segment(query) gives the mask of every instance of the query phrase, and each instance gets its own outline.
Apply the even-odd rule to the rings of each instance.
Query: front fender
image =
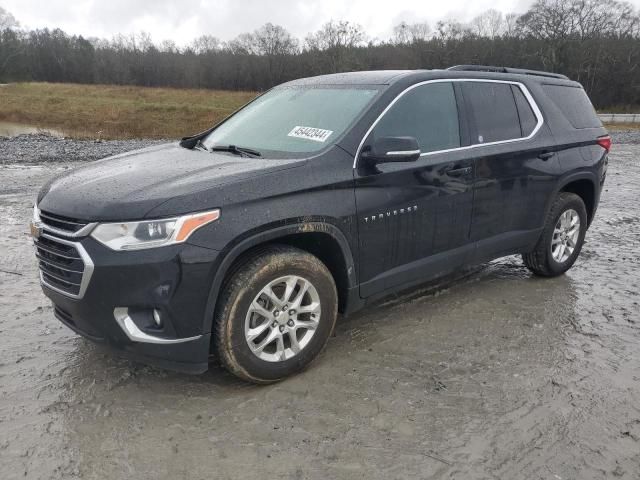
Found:
[[[211,332],[213,319],[216,305],[223,282],[230,268],[242,254],[259,245],[273,242],[279,239],[293,234],[320,233],[330,235],[340,247],[346,265],[348,288],[352,289],[357,285],[356,270],[350,246],[343,232],[336,226],[330,223],[322,221],[302,221],[274,227],[268,227],[264,230],[254,232],[238,241],[233,241],[221,252],[206,304],[203,331],[207,333]]]

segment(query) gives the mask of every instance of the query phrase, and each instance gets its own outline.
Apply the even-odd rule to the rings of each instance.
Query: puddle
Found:
[[[63,137],[63,132],[53,129],[34,126],[11,122],[4,122],[0,121],[0,137],[12,137],[25,134],[47,134],[58,137]]]
[[[52,307],[40,288],[36,260],[27,227],[37,190],[62,167],[80,164],[42,164],[42,168],[0,167],[0,218],[6,219],[0,232],[0,462],[2,479],[203,478],[257,478],[265,472],[277,478],[364,478],[371,480],[394,478],[640,479],[640,223],[640,145],[619,145],[612,155],[605,192],[578,262],[566,275],[551,279],[534,278],[515,256],[480,266],[464,278],[436,287],[416,289],[367,308],[340,322],[323,355],[305,372],[272,386],[248,386],[216,367],[201,376],[182,375],[129,362],[113,351],[82,339],[54,318]]]

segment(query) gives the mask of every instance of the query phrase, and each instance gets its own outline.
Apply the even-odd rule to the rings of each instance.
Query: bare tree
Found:
[[[557,41],[569,38],[576,38],[583,39],[608,36],[620,36],[637,35],[640,23],[640,19],[633,6],[626,2],[621,2],[614,0],[538,0],[532,6],[529,11],[520,17],[518,23],[525,33],[533,37]]]
[[[260,56],[266,63],[268,76],[267,83],[271,84],[279,82],[285,70],[285,60],[287,56],[295,55],[298,51],[298,40],[293,37],[286,29],[278,25],[268,23],[251,33],[242,34],[227,44],[227,50],[234,54]]]
[[[482,37],[494,38],[502,35],[505,29],[505,21],[502,13],[494,9],[490,9],[475,17],[470,24],[475,34]]]
[[[638,32],[640,20],[633,6],[626,2],[621,2],[613,0],[576,0],[573,2],[578,34],[581,38],[585,38],[603,36],[628,36]]]
[[[298,49],[298,42],[287,30],[280,26],[268,23],[251,33],[245,33],[240,35],[228,43],[227,48],[236,53],[240,53],[256,55],[282,55],[295,54]]]
[[[344,21],[335,22],[332,20],[322,26],[320,30],[308,35],[305,40],[306,51],[314,57],[312,68],[316,71],[322,71],[337,72],[357,68],[357,60],[355,54],[355,49],[364,45],[366,38],[364,31],[360,25]]]
[[[10,74],[10,69],[15,61],[25,53],[25,46],[21,40],[22,33],[17,31],[20,25],[12,14],[0,6],[0,80],[4,80],[6,76]]]
[[[320,30],[307,36],[305,42],[308,49],[313,50],[325,50],[341,48],[350,48],[362,45],[366,40],[366,36],[361,26],[347,21],[341,21],[335,22],[333,20],[323,25]]]
[[[610,34],[620,37],[638,37],[640,34],[640,16],[637,10],[628,2],[618,2],[612,1],[610,5],[609,24]]]
[[[213,52],[221,50],[222,46],[222,43],[219,38],[211,35],[202,35],[194,40],[190,45],[190,48],[197,54],[203,54],[209,52]]]
[[[148,34],[117,36],[111,41],[78,37],[56,30],[23,31],[15,28],[0,29],[0,81],[37,81],[143,85],[248,90],[263,90],[283,81],[316,74],[366,69],[443,68],[451,65],[470,63],[510,66],[555,71],[566,74],[583,83],[597,107],[622,106],[633,109],[640,105],[640,36],[638,11],[628,3],[612,0],[538,0],[522,15],[486,11],[467,26],[454,19],[438,22],[432,34],[426,24],[404,22],[394,28],[394,36],[386,41],[368,42],[361,26],[345,21],[331,21],[307,37],[303,47],[283,28],[269,23],[226,44],[211,36],[204,36],[195,40],[186,48],[180,48],[171,42],[154,43]]]
[[[568,37],[574,32],[575,26],[575,18],[573,14],[573,1],[559,0],[537,0],[527,12],[518,19],[518,23],[525,34],[537,38],[555,40],[560,40]]]
[[[394,31],[393,41],[397,44],[410,44],[418,42],[423,42],[429,40],[431,37],[431,30],[429,24],[425,22],[416,23],[410,24],[404,21],[393,27],[393,33]]]
[[[239,35],[232,40],[226,43],[225,48],[229,51],[234,54],[241,55],[256,54],[254,51],[254,39],[252,33],[244,33]]]
[[[461,39],[470,33],[470,28],[458,21],[450,19],[450,20],[439,21],[436,25],[436,36],[442,41],[447,42],[453,40],[459,40]]]
[[[257,54],[270,56],[287,55],[297,53],[298,47],[298,40],[293,37],[287,30],[280,26],[268,23],[263,26],[254,32],[253,37],[254,46]]]
[[[267,23],[253,33],[253,49],[256,54],[264,56],[267,61],[267,67],[268,77],[267,81],[270,85],[281,82],[286,67],[287,56],[296,54],[298,51],[298,40],[293,37],[287,30],[280,26]]]
[[[0,30],[11,29],[15,29],[19,28],[20,24],[19,23],[12,14],[2,7],[0,5]]]
[[[507,13],[504,18],[504,25],[503,34],[505,37],[512,38],[519,36],[520,29],[518,25],[518,20],[520,17],[520,15],[515,13]]]
[[[170,39],[166,39],[162,41],[161,42],[158,48],[160,52],[175,53],[179,53],[179,49],[174,41]]]
[[[134,43],[141,51],[145,52],[154,47],[154,44],[151,36],[148,32],[142,31],[137,34],[131,34],[130,41]]]

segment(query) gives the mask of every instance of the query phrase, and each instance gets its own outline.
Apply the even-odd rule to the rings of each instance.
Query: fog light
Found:
[[[160,315],[160,311],[156,309],[154,309],[153,312],[153,317],[156,324],[159,328],[161,328],[163,323]]]
[[[142,330],[136,323],[131,316],[131,309],[126,307],[116,307],[113,312],[115,320],[130,340],[134,342],[138,342],[167,345],[194,341],[200,339],[203,335],[198,335],[190,337],[178,338],[168,338],[152,335]],[[149,309],[138,309],[138,315],[133,314],[140,320],[140,314],[145,322],[150,327]],[[160,311],[155,310],[151,313],[153,317],[161,320]]]

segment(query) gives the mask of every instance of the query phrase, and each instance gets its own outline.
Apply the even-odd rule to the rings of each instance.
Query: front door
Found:
[[[453,82],[429,82],[409,89],[399,96],[377,123],[365,141],[361,150],[366,152],[377,138],[389,136],[409,136],[417,138],[422,154],[415,162],[381,163],[371,167],[359,161],[355,170],[355,190],[358,222],[360,261],[360,293],[363,298],[400,286],[418,283],[451,271],[465,261],[472,249],[469,237],[472,207],[473,161],[469,159],[468,151],[456,149],[467,144],[466,124],[460,121],[458,113],[459,89]]]

